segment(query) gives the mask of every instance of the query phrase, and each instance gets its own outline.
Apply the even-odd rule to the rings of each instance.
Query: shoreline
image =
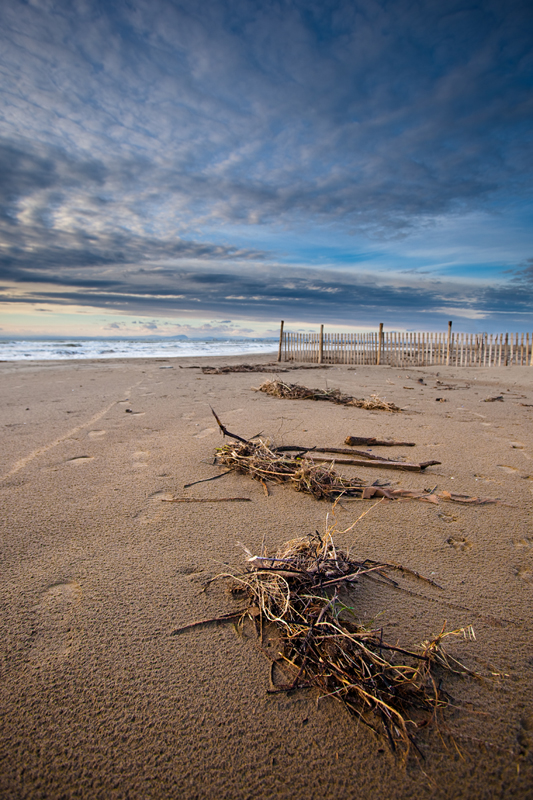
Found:
[[[0,363],[2,423],[0,477],[2,566],[0,795],[7,797],[59,796],[289,798],[375,797],[466,798],[497,796],[529,797],[533,778],[533,667],[531,602],[533,593],[533,369],[525,367],[465,368],[331,366],[326,370],[290,371],[286,379],[315,388],[334,387],[359,398],[375,393],[405,409],[402,414],[372,411],[320,402],[279,400],[254,391],[269,373],[205,374],[187,367],[273,361],[273,354]],[[437,582],[439,590],[403,576],[400,589],[360,581],[352,599],[362,622],[373,621],[409,648],[442,629],[474,625],[476,642],[450,641],[450,651],[469,667],[489,676],[481,683],[464,678],[444,679],[458,709],[445,714],[463,758],[449,743],[447,751],[435,729],[418,733],[425,761],[400,767],[384,742],[330,699],[318,701],[312,691],[268,695],[269,666],[249,631],[239,638],[231,625],[211,625],[170,636],[180,625],[231,611],[233,602],[221,584],[202,591],[205,581],[246,561],[240,542],[257,554],[265,542],[268,551],[328,525],[336,525],[336,541],[362,557],[401,564]],[[358,467],[341,471],[418,490],[438,484],[439,490],[499,498],[499,505],[481,506],[453,503],[343,501],[336,507],[276,484],[267,498],[260,483],[234,473],[187,489],[183,485],[221,474],[211,460],[221,440],[211,405],[230,430],[247,438],[260,432],[277,443],[340,447],[349,434],[416,441],[414,449],[389,448],[387,454],[442,462],[423,473],[389,473]],[[162,503],[175,496],[199,498],[250,497],[247,503]]]

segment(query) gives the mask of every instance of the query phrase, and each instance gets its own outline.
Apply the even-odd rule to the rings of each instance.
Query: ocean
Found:
[[[138,339],[96,339],[58,338],[53,340],[9,339],[0,340],[0,361],[64,360],[129,358],[225,356],[277,352],[278,342],[273,339],[208,339],[204,340]]]

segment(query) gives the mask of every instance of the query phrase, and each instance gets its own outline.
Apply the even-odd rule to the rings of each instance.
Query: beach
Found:
[[[335,366],[278,373],[283,380],[316,388],[335,388],[361,399],[376,394],[404,409],[399,414],[304,400],[282,400],[251,390],[286,366],[273,364],[266,373],[203,374],[201,366],[273,362],[275,353],[212,358],[153,358],[0,363],[1,653],[0,796],[4,798],[372,798],[531,798],[533,782],[533,369],[526,367],[488,368]],[[444,676],[452,701],[438,725],[420,730],[408,763],[400,763],[387,743],[330,697],[319,699],[313,689],[268,694],[270,665],[249,628],[240,636],[232,624],[207,624],[174,634],[182,626],[233,611],[236,603],[222,581],[208,580],[246,565],[246,553],[275,552],[285,541],[333,528],[336,543],[357,556],[397,564],[431,579],[432,584],[404,574],[397,586],[361,581],[354,588],[354,604],[361,621],[383,629],[388,640],[411,649],[442,631],[472,626],[476,640],[450,636],[445,647],[480,678]],[[230,431],[249,439],[258,434],[281,445],[342,447],[347,435],[411,441],[417,446],[388,448],[386,455],[442,462],[420,473],[347,466],[343,472],[419,492],[429,489],[501,501],[484,505],[454,502],[343,500],[336,505],[272,484],[268,496],[259,482],[233,472],[208,482],[226,469],[213,463],[215,450],[223,441],[211,407]],[[167,502],[180,497],[223,502]]]

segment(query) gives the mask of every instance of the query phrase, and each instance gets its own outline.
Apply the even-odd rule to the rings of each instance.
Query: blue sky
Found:
[[[282,318],[289,328],[308,330],[323,322],[331,330],[388,328],[438,331],[452,318],[456,331],[533,331],[533,135],[533,8],[529,1],[329,0],[184,0],[4,0],[0,9],[0,334],[113,334],[274,335]]]

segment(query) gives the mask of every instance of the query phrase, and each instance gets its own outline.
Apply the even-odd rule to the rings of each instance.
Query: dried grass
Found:
[[[317,534],[290,541],[273,556],[253,556],[248,550],[248,567],[234,576],[217,576],[231,579],[232,592],[247,598],[248,604],[241,615],[241,624],[247,616],[253,620],[260,638],[269,627],[277,631],[278,653],[274,657],[264,648],[265,654],[272,660],[271,692],[285,692],[306,687],[317,688],[321,696],[334,698],[376,732],[386,737],[392,750],[404,760],[413,746],[419,752],[415,739],[416,732],[430,724],[438,724],[441,712],[450,701],[441,684],[442,673],[474,674],[445,652],[442,645],[444,639],[451,635],[475,638],[471,627],[448,632],[443,628],[438,636],[423,642],[418,651],[410,651],[384,641],[383,631],[362,625],[350,605],[355,583],[370,572],[374,579],[394,583],[388,573],[403,567],[367,560],[360,562],[335,547],[331,533],[323,537]],[[278,666],[285,680],[274,684],[274,677]]]
[[[353,497],[362,497],[365,485],[364,481],[357,477],[349,478],[341,476],[330,467],[320,464],[315,464],[310,460],[274,450],[263,439],[250,442],[237,442],[224,445],[216,449],[216,459],[218,463],[226,465],[261,482],[265,486],[265,482],[288,483],[297,491],[308,493],[319,499],[333,500],[342,495]]]
[[[222,374],[248,372],[269,372],[284,373],[295,370],[318,369],[329,369],[329,365],[320,365],[316,364],[308,365],[289,366],[281,367],[279,362],[270,362],[263,364],[241,364],[217,367],[207,366],[202,367],[203,374]]]
[[[369,410],[382,410],[390,412],[401,412],[400,408],[393,403],[384,400],[373,394],[370,399],[357,399],[351,396],[342,394],[339,389],[328,389],[324,390],[312,389],[296,384],[291,384],[276,380],[267,380],[261,384],[258,390],[275,397],[286,399],[308,399],[317,401],[321,400],[348,406],[353,406]]]
[[[439,501],[478,505],[495,504],[501,502],[493,498],[486,498],[457,494],[446,491],[436,492],[436,488],[418,491],[399,488],[395,489],[383,485],[382,481],[377,481],[370,485],[357,476],[345,477],[336,472],[333,467],[333,461],[328,464],[318,464],[306,457],[304,451],[290,455],[286,447],[274,448],[266,441],[259,439],[251,441],[241,439],[217,448],[215,454],[216,462],[261,482],[268,495],[267,482],[286,483],[296,490],[313,495],[316,499],[333,501],[341,497],[367,499],[381,497],[390,500],[418,500],[439,505]],[[224,433],[235,438],[235,435],[228,432],[221,426]],[[379,466],[387,466],[385,461]],[[439,462],[425,462],[429,464]]]

